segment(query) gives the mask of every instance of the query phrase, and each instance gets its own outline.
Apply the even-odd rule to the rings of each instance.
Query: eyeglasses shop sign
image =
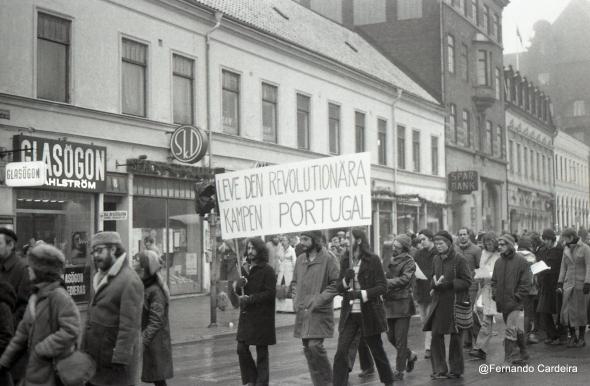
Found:
[[[15,161],[27,162],[40,161],[46,165],[46,178],[43,186],[63,190],[97,192],[106,191],[106,147],[54,140],[37,137],[13,136],[13,148],[22,150],[15,152]]]

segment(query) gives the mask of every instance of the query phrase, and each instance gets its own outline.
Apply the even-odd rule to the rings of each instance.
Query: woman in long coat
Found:
[[[462,331],[457,328],[454,318],[454,307],[455,303],[469,298],[468,290],[471,284],[471,275],[465,259],[454,251],[452,235],[445,231],[439,231],[434,238],[435,247],[438,253],[433,259],[433,269],[434,275],[432,279],[433,300],[431,309],[424,326],[423,331],[432,331],[431,356],[433,371],[432,379],[457,378],[462,376],[464,369]],[[445,334],[450,334],[449,361],[449,366],[447,366],[444,338]]]
[[[561,319],[563,324],[569,326],[571,337],[567,347],[585,347],[585,341],[584,336],[587,323],[588,325],[587,311],[587,307],[590,290],[590,247],[581,240],[574,229],[568,228],[561,234],[565,242],[564,254],[562,259],[560,273],[558,281],[558,288],[563,291],[563,302],[561,310]]]
[[[262,386],[269,384],[269,359],[268,346],[276,344],[275,319],[275,307],[276,279],[274,270],[268,263],[268,251],[262,239],[258,238],[252,238],[247,241],[247,255],[251,262],[250,270],[243,270],[243,276],[233,284],[240,300],[240,312],[237,336],[237,350],[242,380],[242,384]],[[255,362],[250,351],[250,345],[256,346],[257,358]]]
[[[173,368],[171,342],[168,312],[170,295],[168,287],[160,275],[161,261],[157,253],[152,250],[144,250],[139,255],[139,266],[138,273],[144,283],[144,302],[142,312],[142,322],[143,366],[141,380],[148,383],[153,383],[157,386],[166,386],[166,379],[173,378]]]

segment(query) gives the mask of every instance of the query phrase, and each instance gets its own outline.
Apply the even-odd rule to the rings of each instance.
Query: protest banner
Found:
[[[366,152],[353,154],[230,172],[216,175],[216,187],[222,238],[227,239],[261,236],[270,234],[298,232],[309,230],[371,225],[371,203],[370,154]]]

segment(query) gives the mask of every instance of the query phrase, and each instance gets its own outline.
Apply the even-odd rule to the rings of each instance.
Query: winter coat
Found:
[[[480,292],[482,298],[483,314],[486,315],[493,315],[497,314],[497,307],[492,295],[491,277],[486,279],[479,279],[481,289]],[[493,273],[494,267],[496,262],[500,257],[500,253],[497,251],[493,252],[493,253],[483,249],[480,262],[480,268],[485,268],[488,272]]]
[[[318,338],[329,338],[333,336],[334,328],[333,305],[333,299],[337,293],[339,270],[337,260],[324,248],[319,251],[311,251],[310,257],[316,256],[311,262],[306,253],[303,253],[298,257],[291,286],[292,286],[293,307],[296,314],[294,330],[294,337],[303,339]]]
[[[24,386],[51,386],[58,385],[52,359],[71,353],[80,335],[80,315],[77,307],[61,282],[39,283],[34,287],[35,293],[31,296],[22,321],[19,324],[15,335],[0,358],[0,365],[10,368],[13,363],[24,351],[29,350],[29,357],[24,378]]]
[[[416,264],[427,278],[431,278],[433,274],[433,260],[437,250],[433,247],[431,249],[421,248],[416,254],[414,258]],[[430,280],[420,280],[416,279],[414,297],[419,304],[431,304],[432,298],[430,294],[431,286]]]
[[[460,244],[455,244],[455,251],[464,257],[467,263],[468,268],[470,272],[471,278],[473,279],[475,270],[480,267],[481,249],[470,241],[464,246]],[[473,280],[471,285],[469,289],[470,297],[473,299],[478,291],[478,281]]]
[[[102,279],[100,271],[93,277],[94,296],[88,307],[86,325],[82,342],[82,350],[88,353],[96,362],[97,367],[96,374],[89,382],[97,386],[125,386],[137,384],[138,375],[139,351],[139,342],[141,327],[141,319],[144,296],[143,284],[137,274],[129,265],[126,255],[121,255]]]
[[[491,282],[492,288],[492,295],[497,307],[497,311],[506,315],[514,311],[523,309],[523,300],[529,293],[532,280],[532,276],[530,268],[524,257],[520,254],[511,250],[507,254],[502,254],[495,264]]]
[[[382,297],[386,293],[387,285],[381,261],[377,255],[365,255],[360,258],[360,265],[357,277],[362,291],[366,291],[366,301],[361,299],[361,313],[362,325],[361,332],[362,336],[371,336],[379,334],[387,330],[387,324]],[[350,259],[342,259],[340,265],[340,273],[338,283],[338,292],[343,296],[343,300],[341,304],[341,311],[339,323],[339,332],[341,333],[352,310],[351,299],[351,293],[344,285],[343,279],[346,272],[350,265]]]
[[[387,319],[394,318],[410,317],[416,313],[413,296],[413,283],[415,280],[416,265],[414,259],[407,253],[402,253],[390,259],[384,259],[383,266],[385,272],[387,285],[386,293],[384,297],[384,306]]]
[[[153,275],[153,280],[144,281],[144,301],[142,309],[141,329],[142,333],[143,355],[142,371],[141,380],[148,383],[173,378],[173,370],[172,353],[169,320],[169,301],[168,297]]]
[[[454,321],[454,307],[455,303],[464,301],[468,296],[468,290],[471,284],[472,277],[464,257],[451,248],[446,255],[437,254],[434,259],[433,264],[433,279],[432,281],[433,297],[431,308],[424,325],[423,331],[431,331],[437,334],[446,334],[457,333],[458,331]],[[440,290],[434,290],[434,280],[439,278],[444,274],[444,282],[452,282],[452,288]]]
[[[13,312],[16,302],[16,295],[11,285],[6,282],[0,281],[0,354],[4,352],[5,349],[15,333],[15,328]]]
[[[583,287],[585,283],[590,283],[590,247],[580,240],[573,247],[565,246],[563,255],[558,282],[563,284],[563,301],[561,311],[561,320],[564,325],[570,324],[573,327],[582,326],[586,326],[588,322],[587,311],[589,295],[583,294]]]
[[[556,246],[549,248],[543,247],[537,252],[538,259],[544,261],[551,269],[538,273],[539,295],[537,312],[555,314],[559,312],[557,308],[557,298],[556,289],[560,271],[561,263],[563,256],[563,247],[557,243]]]
[[[246,276],[247,280],[247,284],[244,288],[244,294],[249,296],[249,300],[247,304],[241,305],[237,335],[237,340],[242,341],[248,345],[276,345],[275,314],[276,280],[275,272],[272,267],[267,264],[262,265],[254,265]]]
[[[519,250],[518,253],[522,255],[525,259],[530,267],[537,262],[537,258],[535,254],[527,250]],[[532,275],[532,281],[531,286],[529,291],[529,295],[538,295],[538,288],[537,279],[536,275]]]

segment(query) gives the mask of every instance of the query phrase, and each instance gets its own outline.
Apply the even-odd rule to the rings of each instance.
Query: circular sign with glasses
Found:
[[[202,159],[207,150],[208,144],[208,139],[206,134],[200,128],[192,126],[179,126],[174,132],[171,137],[170,144],[170,150],[174,158],[179,161],[185,163],[195,163]]]

